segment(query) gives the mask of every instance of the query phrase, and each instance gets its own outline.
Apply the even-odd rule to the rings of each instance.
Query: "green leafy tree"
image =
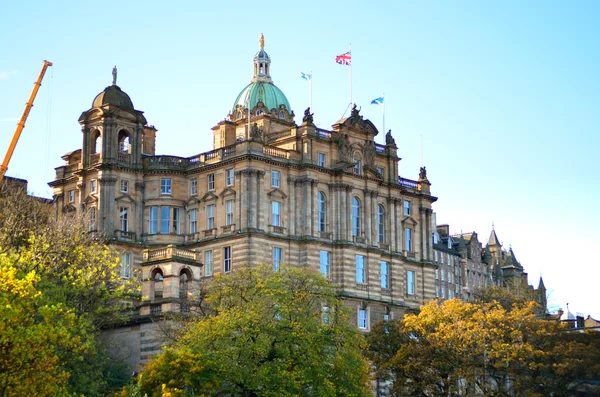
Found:
[[[25,191],[18,190],[0,190],[0,252],[10,257],[14,268],[22,275],[34,272],[37,278],[36,288],[41,294],[39,299],[46,305],[63,307],[75,316],[74,325],[70,331],[73,336],[78,338],[81,348],[76,354],[70,349],[56,349],[61,369],[68,374],[68,388],[70,392],[90,396],[104,395],[110,388],[114,376],[110,375],[120,363],[112,363],[105,351],[99,335],[101,328],[119,322],[125,314],[123,302],[137,292],[139,287],[133,279],[125,283],[117,277],[120,261],[117,252],[107,246],[104,241],[88,233],[83,218],[69,214],[62,214],[57,217],[52,212],[52,207],[46,201],[26,196]],[[113,386],[120,388],[122,383],[118,383]]]
[[[81,357],[84,350],[80,343],[80,338],[72,331],[77,325],[77,318],[73,312],[66,309],[60,304],[54,305],[45,304],[41,292],[36,289],[39,278],[34,271],[19,277],[17,269],[13,265],[13,259],[1,253],[0,258],[0,396],[53,396],[66,395],[69,374],[60,364],[60,353],[68,351],[71,355]]]
[[[217,276],[208,290],[206,315],[188,324],[184,337],[149,364],[140,376],[141,392],[154,397],[170,392],[173,396],[189,394],[215,396],[369,396],[369,368],[361,353],[365,339],[348,322],[349,313],[344,303],[338,299],[334,290],[319,274],[307,269],[283,266],[275,273],[270,266],[239,268],[230,276]]]

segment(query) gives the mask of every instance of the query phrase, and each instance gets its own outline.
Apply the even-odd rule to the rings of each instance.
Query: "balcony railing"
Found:
[[[226,225],[221,227],[222,231],[222,233],[230,233],[234,231],[235,229],[235,224],[229,224],[231,225]]]
[[[406,188],[417,189],[418,187],[418,181],[416,181],[400,177],[398,179],[398,183],[402,186]]]
[[[283,158],[288,159],[289,157],[289,153],[287,150],[276,147],[270,146],[263,146],[263,153],[271,156]]]
[[[363,237],[357,236],[353,236],[353,240],[355,243],[359,243],[364,244],[366,241],[367,240]]]
[[[114,237],[118,239],[125,240],[135,240],[136,236],[135,232],[131,232],[122,230],[115,230],[114,233]]]
[[[285,229],[284,227],[271,225],[271,229],[273,233],[284,234],[285,234]]]
[[[148,262],[160,260],[169,259],[176,257],[195,261],[199,261],[201,255],[195,251],[186,249],[178,248],[172,245],[166,246],[168,247],[149,250],[145,250],[143,254],[143,258],[144,262]]]

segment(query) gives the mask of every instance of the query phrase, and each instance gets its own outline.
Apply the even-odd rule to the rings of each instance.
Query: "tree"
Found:
[[[150,363],[140,376],[141,392],[153,396],[159,396],[167,392],[180,395],[193,391],[195,395],[267,396],[368,396],[368,366],[361,353],[364,341],[361,335],[348,321],[349,312],[344,303],[338,299],[334,290],[318,273],[305,269],[283,266],[275,273],[270,266],[243,267],[228,276],[217,276],[208,290],[206,315],[186,325],[187,331],[182,339]]]
[[[368,338],[369,347],[368,354],[381,378],[390,380],[393,392],[403,395],[428,396],[442,395],[453,396],[465,396],[479,393],[488,396],[511,396],[516,395],[539,396],[552,394],[556,396],[568,394],[578,376],[589,379],[599,374],[576,374],[583,369],[580,359],[585,359],[591,365],[598,359],[591,356],[586,357],[577,350],[583,347],[581,341],[575,344],[567,340],[578,337],[568,335],[558,322],[539,319],[536,315],[537,305],[533,302],[516,305],[507,311],[499,302],[468,303],[453,299],[440,303],[434,301],[422,307],[420,313],[408,315],[400,322],[376,325]]]
[[[54,216],[51,206],[44,200],[27,196],[25,191],[20,189],[7,190],[4,184],[0,194],[0,253],[11,258],[11,266],[15,268],[19,277],[32,273],[38,277],[35,286],[42,305],[62,307],[75,317],[73,328],[69,330],[79,341],[82,350],[75,353],[70,349],[57,348],[58,364],[64,373],[68,374],[68,390],[72,393],[92,396],[105,394],[110,387],[112,377],[107,376],[118,363],[111,363],[99,338],[100,328],[119,321],[124,315],[124,302],[140,288],[133,279],[127,282],[120,281],[117,271],[120,265],[118,253],[106,245],[104,240],[88,233],[83,217],[68,213]]]
[[[84,349],[80,344],[80,340],[73,331],[77,324],[76,316],[61,305],[52,305],[44,304],[42,295],[36,288],[39,278],[34,271],[19,277],[17,270],[13,265],[13,260],[2,253],[0,260],[0,396],[57,396],[66,394],[69,373],[62,368],[59,356],[61,351],[68,351],[72,354],[80,357]]]

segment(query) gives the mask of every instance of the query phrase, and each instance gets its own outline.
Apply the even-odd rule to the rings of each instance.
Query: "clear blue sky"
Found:
[[[413,2],[403,1],[286,2],[110,1],[95,3],[80,1],[12,1],[0,6],[0,150],[5,151],[44,58],[54,62],[45,79],[7,174],[28,179],[35,194],[50,197],[48,185],[63,153],[82,147],[78,116],[90,107],[94,97],[110,83],[112,65],[118,65],[118,84],[158,130],[158,153],[188,156],[211,149],[211,128],[226,116],[236,96],[252,76],[252,57],[257,50],[259,34],[264,31],[274,82],[285,92],[299,121],[309,102],[307,82],[299,78],[300,72],[313,71],[313,105],[316,123],[326,129],[342,116],[349,101],[349,69],[335,64],[333,58],[353,47],[353,99],[362,109],[362,113],[381,129],[381,108],[368,103],[386,92],[386,128],[391,128],[399,147],[401,176],[416,179],[420,163],[420,136],[423,142],[423,158],[437,203],[438,223],[449,223],[452,233],[476,231],[483,242],[487,241],[492,223],[505,248],[511,245],[536,287],[541,273],[550,292],[550,308],[566,307],[600,319],[598,292],[600,224],[600,78],[599,1],[493,1]]]

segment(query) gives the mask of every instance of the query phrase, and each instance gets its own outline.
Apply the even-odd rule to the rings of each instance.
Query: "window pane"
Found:
[[[150,234],[154,234],[157,233],[158,225],[158,207],[154,206],[155,207],[150,207],[149,232]]]
[[[320,251],[320,271],[324,278],[329,278],[330,264],[330,253],[326,251]]]
[[[223,269],[225,273],[226,273],[230,272],[231,268],[231,248],[226,246],[223,250]]]
[[[205,251],[204,256],[204,264],[205,276],[211,276],[212,274],[212,263],[213,259],[212,250],[208,251]]]
[[[274,271],[278,271],[279,270],[282,254],[282,249],[280,248],[275,247],[274,249],[273,247],[273,265]]]
[[[365,281],[365,269],[364,256],[360,255],[356,255],[356,282],[359,283],[364,283]]]
[[[170,232],[170,212],[171,208],[168,206],[160,206],[161,210],[160,233],[163,234],[169,234]]]

